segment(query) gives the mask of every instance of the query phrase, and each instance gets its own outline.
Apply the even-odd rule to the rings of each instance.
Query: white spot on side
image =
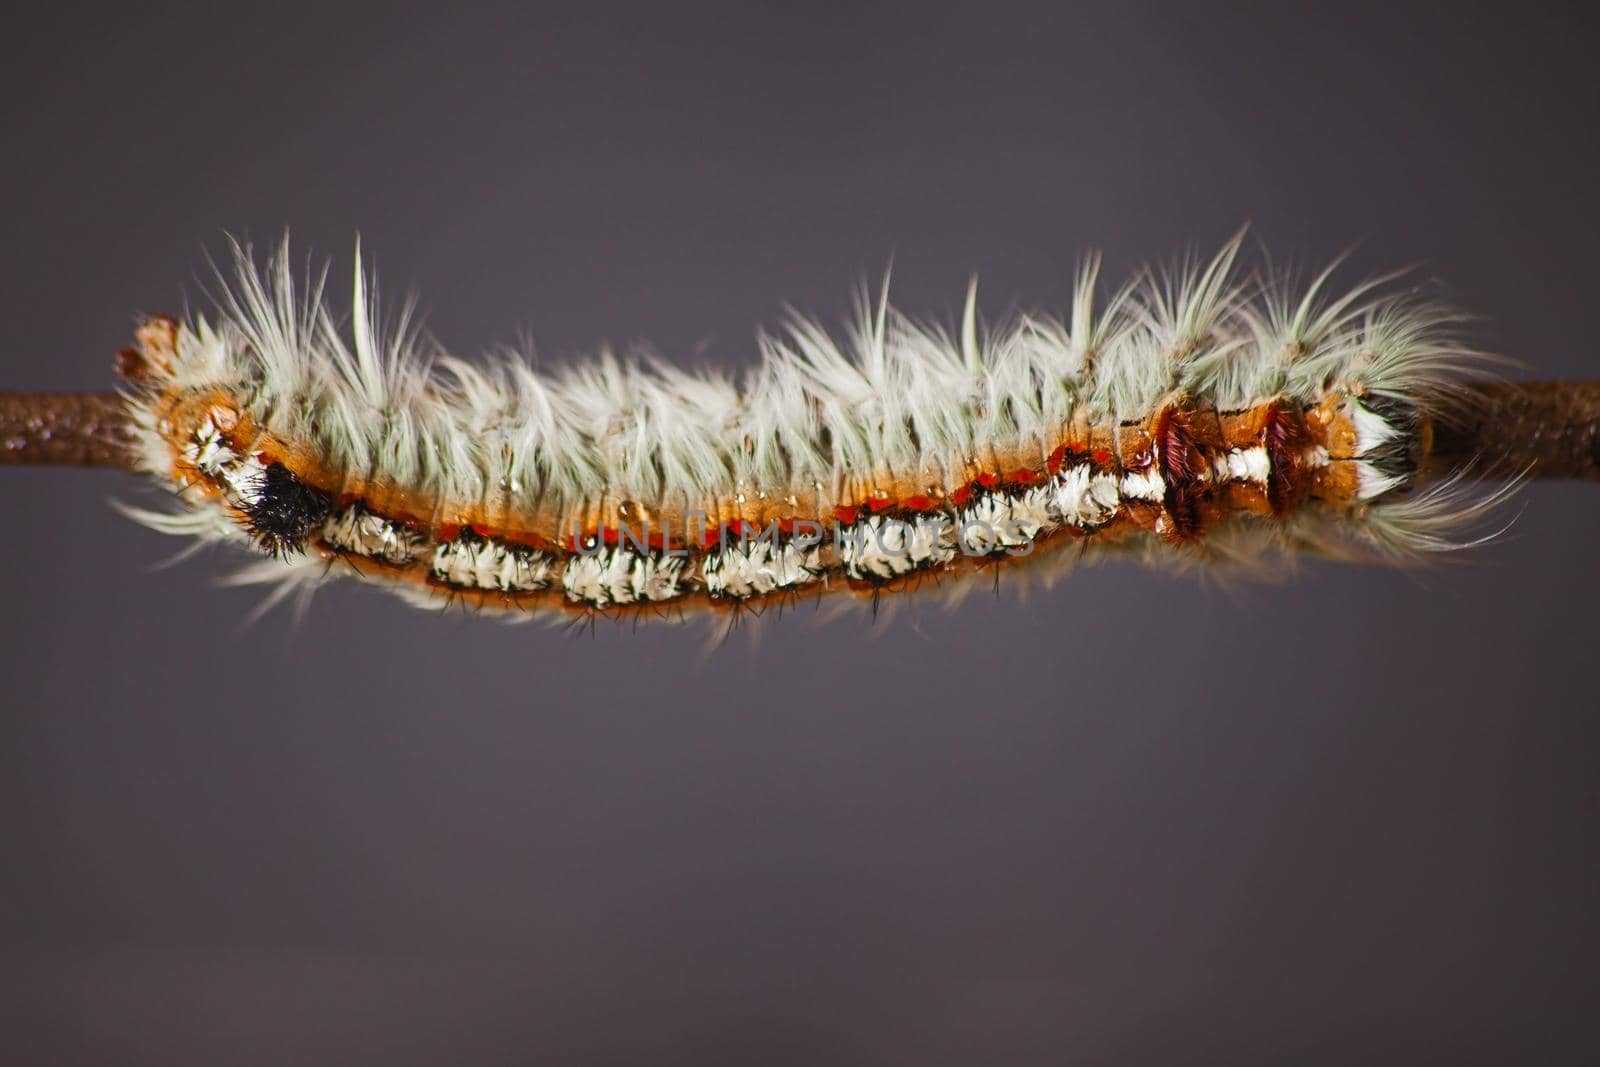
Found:
[[[954,550],[945,543],[949,523],[890,519],[874,516],[842,535],[839,542],[840,556],[851,578],[871,577],[889,579],[901,576],[920,568],[947,562],[954,557]]]
[[[975,556],[986,555],[1006,548],[1018,548],[1028,545],[1041,529],[1050,522],[1048,511],[1049,491],[1037,488],[1014,500],[998,495],[985,496],[959,514],[957,535],[960,549],[964,554]]]
[[[634,599],[658,602],[672,599],[679,595],[679,584],[686,561],[683,557],[658,555],[640,555],[629,553],[634,559],[629,571],[629,587]]]
[[[604,608],[615,601],[615,593],[624,596],[626,602],[632,597],[627,579],[628,561],[614,549],[601,549],[589,555],[578,553],[568,559],[562,575],[562,585],[568,599]]]
[[[818,551],[814,547],[803,550],[792,542],[777,547],[769,540],[756,539],[730,542],[725,548],[708,554],[701,562],[702,579],[711,595],[744,598],[815,581],[821,569]]]
[[[551,566],[549,556],[518,546],[508,546],[491,538],[477,541],[455,541],[436,545],[431,569],[435,578],[465,588],[491,589],[509,592],[535,591],[548,585]]]
[[[182,451],[183,459],[220,485],[229,505],[244,510],[258,501],[266,467],[254,455],[242,455],[230,448],[217,420],[237,422],[221,408],[213,408],[195,429]]]
[[[379,559],[392,564],[403,564],[411,561],[425,541],[409,529],[357,505],[346,509],[328,520],[324,525],[322,536],[327,543],[335,548],[368,558]]]
[[[1051,494],[1047,487],[1028,489],[1019,497],[1011,498],[1011,528],[1022,535],[1023,542],[1031,541],[1042,531],[1060,524],[1051,511]]]
[[[1358,486],[1358,497],[1363,500],[1372,499],[1404,484],[1405,480],[1403,476],[1383,474],[1375,465],[1364,462],[1357,462]]]
[[[624,546],[604,548],[589,555],[578,553],[569,558],[562,574],[562,585],[568,599],[602,608],[613,605],[624,605],[642,601],[664,601],[678,596],[684,560],[680,557],[641,555]]]
[[[1080,464],[1062,472],[1056,481],[1051,504],[1062,522],[1081,527],[1101,526],[1113,517],[1120,503],[1120,495],[1115,476],[1103,473],[1096,474],[1088,464]]]
[[[183,454],[184,459],[203,473],[213,477],[218,476],[223,467],[234,462],[238,455],[227,446],[221,432],[211,419],[207,417],[196,429],[190,441],[186,444]]]
[[[1264,445],[1246,449],[1233,449],[1216,457],[1213,465],[1217,481],[1246,481],[1264,485],[1269,478],[1271,467],[1270,457]]]
[[[1124,497],[1160,503],[1164,494],[1164,480],[1153,464],[1147,471],[1124,474],[1121,484],[1121,492]]]
[[[1399,435],[1399,431],[1389,423],[1356,400],[1351,400],[1350,406],[1357,439],[1357,455],[1364,455],[1388,442]]]
[[[247,509],[259,500],[266,475],[266,468],[255,455],[248,455],[219,466],[216,476],[225,484],[230,504],[242,510]]]

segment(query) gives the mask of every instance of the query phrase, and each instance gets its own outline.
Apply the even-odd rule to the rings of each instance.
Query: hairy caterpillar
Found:
[[[1237,237],[1210,260],[1143,274],[1101,299],[1097,257],[1084,262],[1065,319],[1032,314],[983,330],[970,289],[958,330],[923,325],[865,297],[844,341],[803,317],[760,339],[762,361],[745,382],[604,356],[551,378],[512,358],[481,367],[447,356],[406,326],[384,332],[357,251],[351,326],[343,331],[321,299],[321,278],[297,286],[285,248],[260,272],[245,248],[214,319],[146,319],[118,366],[128,388],[118,397],[10,397],[0,404],[0,454],[15,462],[84,462],[128,466],[175,488],[176,511],[123,510],[154,529],[207,542],[252,544],[272,557],[243,572],[241,581],[275,583],[274,599],[342,573],[386,585],[415,603],[455,597],[478,607],[589,613],[747,605],[840,589],[876,596],[1001,565],[1071,562],[1088,553],[1131,552],[1150,559],[1233,560],[1303,550],[1342,558],[1408,561],[1460,545],[1452,534],[1505,496],[1466,492],[1460,470],[1475,453],[1551,475],[1595,476],[1593,389],[1475,385],[1486,359],[1461,342],[1454,313],[1382,278],[1335,293],[1328,270],[1297,292],[1284,277],[1240,279]],[[1508,431],[1530,419],[1558,422],[1560,433]]]

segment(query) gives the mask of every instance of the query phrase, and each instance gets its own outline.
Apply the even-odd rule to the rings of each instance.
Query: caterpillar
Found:
[[[1242,274],[1239,235],[1208,260],[1189,259],[1102,291],[1098,255],[1083,260],[1066,315],[1019,314],[992,328],[979,323],[974,283],[954,328],[917,321],[865,294],[842,337],[799,315],[758,338],[761,360],[743,381],[609,353],[549,376],[519,357],[472,364],[447,354],[403,316],[386,329],[357,246],[350,320],[343,327],[323,298],[327,273],[295,275],[285,241],[261,268],[247,246],[232,245],[236,267],[210,316],[145,318],[118,359],[118,395],[0,397],[0,459],[127,467],[172,490],[173,509],[121,508],[146,526],[196,542],[248,545],[266,556],[236,580],[273,586],[269,602],[341,575],[384,586],[417,605],[456,601],[521,617],[741,608],[831,592],[870,597],[962,583],[1003,567],[1030,567],[1048,577],[1084,557],[1115,553],[1180,564],[1255,561],[1306,552],[1342,559],[1414,562],[1479,541],[1456,534],[1494,509],[1516,485],[1474,491],[1469,473],[1596,477],[1596,387],[1488,382],[1492,360],[1464,342],[1461,315],[1387,275],[1336,291],[1331,267],[1297,289],[1287,274]]]

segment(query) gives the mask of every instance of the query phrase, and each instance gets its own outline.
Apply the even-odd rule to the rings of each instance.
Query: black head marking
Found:
[[[246,509],[248,529],[259,547],[270,554],[286,557],[303,551],[306,538],[326,520],[332,510],[332,499],[328,494],[304,484],[282,464],[274,463],[265,468],[254,500]]]

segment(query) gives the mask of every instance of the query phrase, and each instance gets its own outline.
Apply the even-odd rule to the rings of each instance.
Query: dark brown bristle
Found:
[[[1200,531],[1198,496],[1200,479],[1207,468],[1205,458],[1193,440],[1185,414],[1175,406],[1169,405],[1161,412],[1156,424],[1155,439],[1159,447],[1159,458],[1164,485],[1163,504],[1169,522],[1163,532],[1171,541],[1184,542],[1196,539]]]
[[[1298,412],[1287,410],[1277,402],[1268,406],[1262,436],[1271,464],[1266,488],[1268,503],[1274,515],[1282,515],[1296,505],[1306,490],[1306,480],[1303,476],[1303,454],[1311,442],[1303,420]]]
[[[264,551],[285,558],[302,552],[307,537],[326,520],[332,510],[332,499],[330,495],[302,482],[281,463],[268,464],[257,490],[258,496],[246,507],[247,527],[258,546]]]

